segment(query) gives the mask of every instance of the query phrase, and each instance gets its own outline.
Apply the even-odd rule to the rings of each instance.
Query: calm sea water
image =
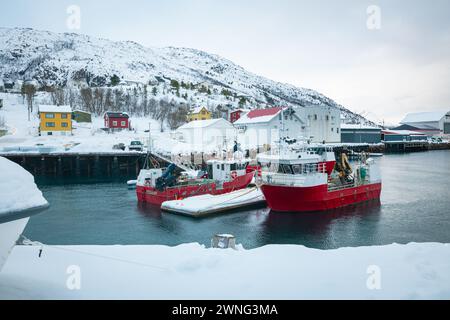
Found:
[[[216,233],[232,233],[247,249],[269,244],[301,244],[309,247],[327,249],[348,246],[361,246],[416,242],[450,242],[450,151],[429,152],[393,155],[387,155],[378,159],[383,177],[383,189],[380,203],[371,203],[328,212],[309,214],[287,214],[273,213],[267,208],[249,210],[214,216],[197,220],[187,217],[163,213],[156,209],[138,204],[133,190],[128,190],[124,181],[104,182],[67,180],[61,181],[41,180],[37,183],[52,206],[46,211],[31,218],[24,234],[31,239],[50,244],[154,244],[176,245],[187,242],[198,242],[209,246],[212,235]]]

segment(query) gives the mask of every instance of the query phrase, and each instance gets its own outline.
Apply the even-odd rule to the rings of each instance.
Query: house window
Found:
[[[326,115],[326,121],[329,121],[329,115]]]
[[[53,122],[46,122],[46,127],[55,127],[55,123]]]
[[[334,128],[332,126],[331,131],[332,132],[334,132]]]
[[[52,132],[48,132],[47,135],[52,135]]]
[[[339,128],[337,128],[337,133],[339,133]]]
[[[67,119],[67,114],[61,114],[61,119]]]
[[[117,121],[113,121],[113,126],[117,126]]]
[[[126,121],[121,121],[121,126],[126,126]]]
[[[61,126],[65,128],[68,127],[68,123],[67,122],[63,122],[62,121]]]
[[[318,118],[317,114],[314,114],[314,120],[318,120]]]
[[[45,116],[45,118],[50,119],[56,118],[54,117],[56,116],[52,113],[46,113]]]

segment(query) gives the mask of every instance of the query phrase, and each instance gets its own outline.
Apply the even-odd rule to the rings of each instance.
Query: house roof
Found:
[[[84,110],[78,109],[74,109],[73,112],[85,113],[86,114],[92,114],[89,112]]]
[[[373,130],[381,130],[381,128],[373,126],[362,124],[349,124],[343,123],[339,126],[341,126],[341,129],[356,129]]]
[[[413,113],[407,114],[403,120],[399,123],[404,124],[422,122],[430,122],[439,121],[445,116],[447,112],[445,111],[435,111],[433,112],[427,112]]]
[[[414,130],[427,131],[439,131],[441,130],[433,126],[419,123],[420,124],[409,125],[411,124],[403,124],[397,127],[393,128],[395,130],[409,130],[416,131]]]
[[[202,110],[203,109],[204,109],[209,112],[205,107],[201,106],[200,107],[196,107],[191,110],[191,113],[194,114],[200,113]]]
[[[179,127],[178,129],[189,129],[206,128],[215,124],[219,122],[223,122],[225,123],[231,127],[233,127],[233,125],[228,121],[222,118],[217,118],[219,119],[198,120],[189,122]]]
[[[244,115],[233,124],[237,125],[242,124],[261,123],[265,123],[269,122],[280,113],[283,108],[281,107],[273,107],[275,108],[262,109],[258,109],[252,110]]]
[[[239,109],[235,109],[230,112],[234,113],[232,112],[238,112],[247,113],[253,110],[249,109],[246,109],[240,108]]]
[[[424,136],[424,134],[419,132],[408,130],[382,130],[382,133],[385,134],[403,135],[417,135]]]
[[[60,106],[54,105],[39,105],[38,110],[40,112],[62,113],[71,113],[72,111],[71,107],[67,105]]]
[[[107,117],[110,118],[129,118],[129,115],[127,113],[123,112],[112,112],[108,111],[104,113],[106,114],[105,115],[109,116]]]

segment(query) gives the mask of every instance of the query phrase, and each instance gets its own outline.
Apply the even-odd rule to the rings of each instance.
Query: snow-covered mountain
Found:
[[[155,92],[159,90],[159,94],[170,94],[195,104],[207,104],[213,108],[218,105],[243,106],[250,108],[272,106],[305,106],[311,104],[321,104],[341,109],[345,117],[365,121],[365,119],[351,112],[331,99],[315,91],[273,81],[249,72],[230,61],[216,55],[193,49],[168,47],[164,48],[148,48],[131,41],[118,42],[72,33],[61,34],[25,28],[0,28],[0,79],[12,81],[35,79],[41,87],[48,86],[68,87],[75,86],[104,87],[115,85],[144,84]],[[177,86],[176,92],[172,89]]]

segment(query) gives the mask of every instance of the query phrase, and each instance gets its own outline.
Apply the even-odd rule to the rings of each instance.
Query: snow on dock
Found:
[[[208,249],[199,244],[193,243],[172,247],[157,245],[119,246],[15,246],[0,276],[0,299],[450,299],[450,245],[435,243],[418,243],[325,250],[313,249],[298,245],[270,245],[250,250]],[[38,252],[43,249],[40,258]]]
[[[265,199],[259,188],[254,187],[252,188],[247,188],[220,195],[214,195],[208,194],[190,197],[180,200],[175,200],[167,201],[162,204],[161,209],[168,212],[181,214],[194,217],[201,217],[210,214],[233,210],[234,209],[257,205],[265,203]]]

